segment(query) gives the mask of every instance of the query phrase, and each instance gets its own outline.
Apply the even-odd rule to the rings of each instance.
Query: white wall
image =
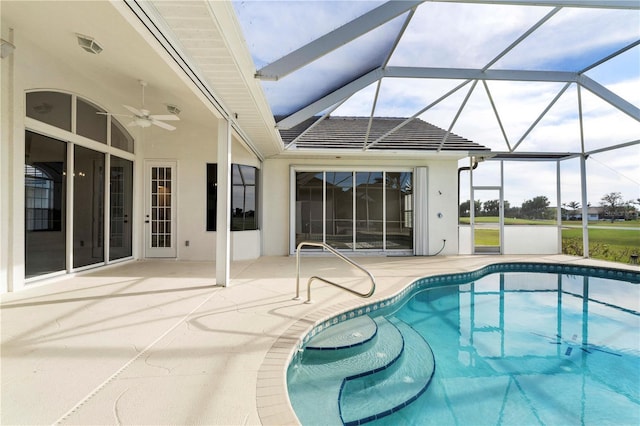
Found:
[[[7,258],[7,265],[1,276],[10,283],[2,287],[13,285],[13,290],[18,290],[24,286],[24,173],[25,93],[28,89],[52,89],[78,94],[100,105],[122,103],[129,100],[125,97],[118,97],[116,91],[108,89],[107,85],[98,84],[72,67],[32,44],[26,39],[20,37],[20,33],[16,31],[14,44],[18,47],[9,60],[2,58],[2,116],[2,149],[3,159],[2,194],[3,202],[7,204],[7,209],[3,208],[2,227],[9,227],[2,235],[2,257]],[[8,69],[13,61],[13,79]],[[60,134],[49,135],[63,139],[60,132]]]
[[[216,250],[216,232],[206,232],[206,163],[217,163],[217,148],[216,139],[217,135],[216,120],[212,120],[211,127],[204,127],[193,124],[186,126],[182,123],[174,132],[168,132],[150,127],[151,132],[145,133],[143,142],[143,155],[145,159],[164,160],[176,160],[178,165],[177,192],[178,201],[177,222],[178,259],[193,261],[214,261]],[[233,260],[237,260],[260,257],[260,233],[253,231],[232,231],[231,236]],[[261,167],[259,160],[234,138],[232,145],[232,163]],[[143,173],[140,169],[139,181],[144,180]],[[189,246],[185,245],[189,240]]]
[[[407,159],[391,160],[387,158],[383,160],[321,159],[316,160],[304,159],[269,159],[264,162],[262,174],[263,182],[262,200],[263,220],[263,255],[289,255],[290,227],[290,166],[317,166],[319,170],[328,170],[333,167],[358,168],[366,168],[372,170],[386,170],[393,167],[410,168],[421,166],[428,167],[428,246],[430,254],[434,254],[442,248],[442,239],[447,239],[445,248],[440,254],[457,254],[458,249],[457,232],[457,160],[433,160]],[[442,217],[438,218],[438,213],[442,213]]]
[[[14,112],[10,109],[13,99],[13,66],[14,60],[13,55],[0,60],[0,107],[2,112],[0,116],[0,240],[0,294],[11,290],[11,277],[10,256],[12,255],[11,210],[13,166],[12,159],[12,146],[11,141],[13,137],[12,116]],[[1,36],[3,40],[11,40],[11,36],[3,25]]]
[[[429,254],[437,253],[442,247],[445,239],[444,248],[440,254],[445,255],[458,255],[458,186],[457,182],[458,176],[458,162],[454,161],[433,161],[428,163],[428,178],[429,196],[428,200],[429,218]],[[440,212],[443,217],[438,217]]]
[[[17,30],[14,42],[18,47],[12,56],[1,60],[1,89],[0,204],[0,293],[24,288],[24,174],[25,93],[30,90],[52,90],[75,94],[90,101],[111,112],[120,112],[123,104],[136,105],[140,104],[140,91],[131,89],[121,81],[97,81],[95,76],[83,74],[79,69],[21,37]],[[183,117],[176,125],[177,129],[171,132],[152,126],[147,129],[127,127],[136,139],[134,188],[133,255],[137,258],[143,256],[144,232],[144,159],[169,159],[178,161],[178,210],[177,215],[178,259],[215,261],[215,232],[206,232],[206,164],[216,162],[217,119],[212,115],[211,124],[198,124]],[[261,244],[260,232],[232,232],[232,245],[236,259],[259,257]],[[259,160],[234,138],[231,162],[260,167]],[[79,137],[68,132],[37,123],[37,131],[61,140],[71,141]],[[2,38],[8,38],[3,27]],[[190,243],[189,247],[184,246],[187,239]]]

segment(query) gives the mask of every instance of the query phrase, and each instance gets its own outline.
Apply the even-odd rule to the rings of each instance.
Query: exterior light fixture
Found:
[[[1,44],[0,53],[0,58],[4,58],[9,56],[15,50],[15,46],[11,43],[3,39],[0,39],[0,46]]]
[[[97,41],[96,41],[91,37],[80,34],[76,34],[77,39],[79,44],[81,48],[90,53],[95,54],[99,54],[104,49],[99,45]]]
[[[176,116],[180,114],[181,110],[175,105],[168,104],[166,105],[167,111],[171,114],[176,115]]]

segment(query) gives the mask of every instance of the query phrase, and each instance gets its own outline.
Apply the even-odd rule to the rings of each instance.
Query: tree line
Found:
[[[614,220],[633,220],[638,218],[638,206],[640,206],[640,197],[634,200],[624,201],[620,192],[612,192],[602,196],[598,213],[599,219]],[[550,202],[546,196],[537,196],[529,200],[524,201],[520,207],[512,206],[508,201],[504,199],[504,217],[535,220],[550,219],[556,219],[556,207],[550,207]],[[483,202],[476,200],[474,204],[474,216],[479,217],[499,216],[499,200],[490,200]],[[582,215],[582,209],[580,203],[572,201],[561,205],[562,216],[564,220],[579,220]],[[459,204],[459,216],[464,217],[470,217],[471,213],[470,199]]]

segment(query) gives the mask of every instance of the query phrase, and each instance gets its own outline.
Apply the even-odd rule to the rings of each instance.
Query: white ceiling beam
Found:
[[[556,96],[538,117],[529,128],[522,136],[519,140],[513,147],[511,151],[515,152],[518,147],[543,118],[547,113],[556,103],[569,87],[572,83],[566,83],[565,85]]]
[[[560,7],[597,8],[606,9],[640,9],[640,3],[636,0],[428,0],[433,2],[454,3],[494,4],[503,5],[537,6]]]
[[[492,108],[503,136],[508,150],[511,151],[511,145],[508,138],[501,119],[491,93],[487,84],[485,80],[483,82],[484,87]]]
[[[578,80],[578,83],[583,87],[621,111],[638,121],[640,121],[640,108],[637,107],[590,78],[585,75],[581,75]]]
[[[385,70],[379,68],[370,72],[278,122],[277,127],[281,129],[289,129],[318,113],[332,106],[383,77],[396,78],[426,78],[454,80],[458,79],[488,81],[521,81],[577,83],[636,120],[640,121],[640,109],[588,77],[574,72],[511,70],[495,70],[443,68],[395,67],[387,67]]]
[[[444,146],[450,134],[466,105],[478,82],[478,80],[474,80],[472,84],[456,114],[445,134],[440,144],[437,149],[437,152],[440,152]]]
[[[588,156],[599,153],[624,148],[631,146],[638,145],[640,144],[640,139],[636,140],[635,140],[624,143],[619,144],[602,148],[593,150],[585,153]]]
[[[517,46],[550,19],[562,9],[556,6],[552,11],[548,13],[540,20],[536,23],[504,50],[491,61],[486,65],[482,69],[484,72],[492,66]]]
[[[630,44],[607,56],[597,61],[585,68],[578,72],[578,74],[583,74],[596,67],[612,59],[633,48],[640,44],[640,40],[636,40]]]
[[[386,23],[421,4],[425,0],[409,0],[397,1],[389,1],[340,27],[330,32],[277,60],[257,71],[256,78],[267,80],[278,80],[338,48]]]
[[[472,80],[467,80],[449,91],[433,102],[420,110],[410,117],[406,119],[401,123],[381,136],[366,147],[367,150],[380,142],[388,136],[397,131],[425,112],[433,107],[456,92],[470,82]]]
[[[277,129],[289,129],[320,112],[329,108],[347,98],[362,89],[382,78],[383,74],[382,69],[378,68],[345,85],[328,95],[323,97],[307,106],[297,111],[291,115],[276,123]]]
[[[572,72],[557,71],[515,70],[490,70],[458,68],[439,68],[417,67],[387,67],[384,71],[384,77],[401,78],[420,78],[453,79],[494,80],[523,81],[552,82],[576,82],[579,77],[578,73]]]

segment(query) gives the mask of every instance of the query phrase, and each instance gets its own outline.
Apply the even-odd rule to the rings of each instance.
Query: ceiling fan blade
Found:
[[[123,117],[134,118],[135,116],[130,115],[132,114],[123,114],[104,112],[96,112],[96,114],[103,115],[118,117]]]
[[[170,121],[178,121],[180,120],[178,116],[171,114],[167,115],[151,115],[148,117],[155,120]]]
[[[133,107],[127,105],[123,105],[123,107],[124,107],[131,112],[137,116],[144,116],[144,114],[139,110]]]
[[[155,125],[164,129],[172,131],[176,129],[177,128],[173,126],[163,122],[154,120],[151,120],[151,123]]]

